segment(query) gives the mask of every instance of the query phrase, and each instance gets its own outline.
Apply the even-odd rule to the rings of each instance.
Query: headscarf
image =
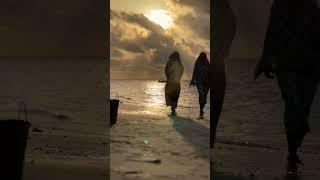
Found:
[[[197,59],[198,62],[204,65],[209,65],[209,61],[207,57],[207,54],[205,52],[201,52]]]
[[[168,56],[169,60],[166,65],[165,72],[167,80],[167,82],[180,82],[184,69],[183,65],[181,61],[179,53],[176,51],[175,50],[169,57]]]
[[[180,60],[180,56],[178,52],[176,51],[175,51],[168,57],[171,61],[171,59],[177,60]]]
[[[196,61],[195,64],[192,77],[191,83],[195,83],[199,85],[200,84],[204,85],[208,85],[209,84],[210,66],[209,61],[206,54],[207,53],[201,52]]]

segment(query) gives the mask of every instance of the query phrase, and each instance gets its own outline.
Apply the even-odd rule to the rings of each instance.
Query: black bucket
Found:
[[[113,126],[117,121],[117,117],[119,104],[119,100],[113,99],[111,100],[110,101],[110,126]]]
[[[0,120],[0,140],[1,144],[0,149],[0,177],[1,179],[20,180],[22,179],[25,155],[25,151],[28,137],[30,124],[29,122],[22,120]]]

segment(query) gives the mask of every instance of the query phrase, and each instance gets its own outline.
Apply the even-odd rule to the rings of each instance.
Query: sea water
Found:
[[[167,107],[165,103],[165,83],[161,83],[156,80],[111,80],[111,87],[110,96],[115,99],[119,99],[121,103],[120,106],[120,111],[137,111],[151,113],[170,114],[170,107]],[[197,118],[199,115],[199,97],[198,93],[197,88],[189,85],[190,81],[181,81],[181,90],[177,108],[176,110],[178,115],[191,118]],[[205,117],[209,118],[210,95],[208,94],[207,100],[207,104],[204,109],[205,113]]]

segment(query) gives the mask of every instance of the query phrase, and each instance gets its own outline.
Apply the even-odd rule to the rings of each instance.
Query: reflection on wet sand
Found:
[[[111,83],[111,95],[120,97],[120,104],[118,121],[116,125],[111,128],[111,179],[120,180],[133,178],[138,179],[167,180],[171,180],[181,179],[192,180],[196,179],[203,180],[208,180],[210,175],[209,158],[209,124],[208,117],[200,121],[195,118],[198,116],[198,103],[192,103],[193,98],[197,98],[195,89],[188,88],[188,84],[184,82],[182,94],[187,94],[187,96],[181,96],[177,110],[177,116],[170,116],[170,109],[165,106],[164,99],[164,84],[156,81],[124,81],[115,83],[114,87]],[[118,84],[126,84],[131,87],[136,87],[131,91],[127,91],[125,87]]]

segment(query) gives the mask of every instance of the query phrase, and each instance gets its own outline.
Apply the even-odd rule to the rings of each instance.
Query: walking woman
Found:
[[[212,16],[213,16],[210,20],[212,25],[211,30],[211,41],[210,50],[212,53],[210,65],[210,129],[210,148],[214,149],[214,143],[216,135],[216,131],[222,110],[224,101],[226,85],[226,79],[225,64],[224,60],[228,57],[231,45],[235,36],[236,30],[236,18],[234,12],[229,4],[229,0],[214,0],[213,3]]]
[[[297,153],[297,149],[301,147],[304,137],[310,130],[308,119],[310,113],[310,109],[320,80],[320,68],[318,43],[320,40],[319,30],[320,32],[320,15],[316,0],[301,1],[281,0],[275,0],[272,7],[268,30],[265,38],[264,49],[261,59],[256,68],[256,78],[262,73],[271,78],[276,77],[284,102],[284,123],[288,146],[288,173],[296,172],[296,166],[302,163]]]
[[[165,96],[166,104],[167,106],[171,106],[171,113],[172,115],[176,115],[176,111],[175,110],[177,107],[181,87],[180,85],[180,81],[182,77],[184,69],[183,65],[181,61],[180,56],[178,52],[174,52],[168,57],[169,59],[166,65],[165,69],[166,79],[167,79],[165,87]]]
[[[207,54],[203,52],[201,52],[195,63],[193,73],[192,79],[190,83],[190,86],[195,86],[196,84],[199,95],[200,114],[199,117],[200,119],[203,118],[204,111],[203,110],[205,106],[209,89],[209,64],[210,66],[209,61],[207,57]]]

